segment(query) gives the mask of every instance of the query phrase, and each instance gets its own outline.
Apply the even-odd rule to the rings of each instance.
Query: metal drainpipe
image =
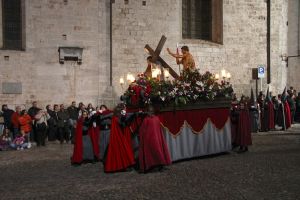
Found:
[[[298,0],[298,57],[300,54],[300,3]]]
[[[270,45],[271,39],[271,0],[267,0],[267,84],[270,84],[271,82],[271,65],[271,43]]]
[[[112,49],[112,5],[114,2],[114,0],[110,0],[110,86],[112,86],[112,52],[113,54]]]

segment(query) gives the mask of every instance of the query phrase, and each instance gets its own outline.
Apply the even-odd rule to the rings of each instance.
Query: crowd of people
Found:
[[[89,113],[94,112],[98,109],[101,109],[97,107],[95,108],[90,104],[87,106],[80,102],[77,108],[75,100],[66,110],[64,104],[47,105],[45,109],[39,108],[36,101],[34,101],[29,109],[21,109],[21,106],[16,106],[15,110],[10,109],[7,105],[2,105],[2,108],[0,112],[0,134],[2,133],[2,143],[9,143],[14,144],[14,141],[19,141],[20,139],[24,141],[21,149],[30,148],[33,142],[39,147],[41,146],[45,146],[45,141],[58,141],[62,144],[65,143],[74,142],[74,137],[77,119],[81,116],[83,111],[88,110]],[[102,107],[106,107],[104,104]],[[8,145],[11,146],[16,146],[14,145]]]
[[[133,168],[137,168],[142,172],[146,172],[154,168],[161,170],[163,166],[171,164],[170,155],[160,125],[158,117],[153,114],[153,110],[148,112],[137,112],[127,113],[125,104],[120,104],[112,111],[108,109],[104,104],[99,107],[93,108],[92,104],[85,105],[80,102],[77,108],[75,101],[65,110],[63,103],[59,106],[55,104],[52,110],[50,105],[47,105],[45,111],[37,107],[37,102],[33,102],[32,107],[27,110],[21,110],[18,105],[15,111],[11,110],[5,105],[2,106],[2,113],[4,130],[0,142],[0,150],[6,150],[10,148],[20,150],[31,147],[32,142],[35,142],[38,147],[46,145],[45,141],[58,141],[62,144],[72,142],[74,145],[73,155],[71,157],[71,164],[78,165],[88,162],[93,163],[99,161],[103,162],[105,172],[113,172],[122,171]],[[151,128],[148,127],[151,123]]]
[[[292,124],[296,122],[300,122],[300,92],[296,96],[296,91],[291,86],[289,90],[284,89],[283,93],[276,96],[272,96],[272,93],[268,90],[266,95],[260,92],[257,99],[254,98],[253,90],[251,93],[251,98],[242,96],[239,102],[234,94],[232,104],[231,113],[232,135],[232,139],[233,149],[240,146],[238,152],[244,152],[248,151],[248,146],[252,144],[251,133],[260,132],[265,132],[277,130],[282,130],[284,131],[290,128]]]

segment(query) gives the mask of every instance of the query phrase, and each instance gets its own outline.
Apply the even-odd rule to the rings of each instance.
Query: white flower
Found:
[[[191,83],[184,83],[184,86],[188,86],[189,88],[190,84]]]

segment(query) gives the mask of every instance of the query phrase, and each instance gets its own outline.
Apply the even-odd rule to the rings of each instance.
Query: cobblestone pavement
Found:
[[[42,148],[35,147],[29,150],[0,152],[0,199],[185,199],[221,199],[240,200],[251,199],[255,200],[266,199],[290,200],[300,199],[300,125],[295,125],[289,132],[276,131],[267,133],[257,133],[253,135],[253,143],[248,152],[241,154],[231,152],[221,155],[208,157],[175,163],[162,172],[154,172],[146,174],[140,174],[134,171],[110,174],[104,174],[102,163],[88,164],[76,167],[70,165],[70,156],[72,152],[72,145],[68,144],[61,145],[52,143]]]

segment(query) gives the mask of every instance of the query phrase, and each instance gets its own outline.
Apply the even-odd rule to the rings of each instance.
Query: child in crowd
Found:
[[[14,149],[19,150],[23,150],[27,148],[30,148],[29,143],[28,145],[28,141],[27,143],[24,136],[24,134],[22,135],[18,135],[13,141],[10,146]]]
[[[4,151],[9,149],[11,141],[9,130],[7,127],[3,132],[3,133],[0,138],[0,151]]]

